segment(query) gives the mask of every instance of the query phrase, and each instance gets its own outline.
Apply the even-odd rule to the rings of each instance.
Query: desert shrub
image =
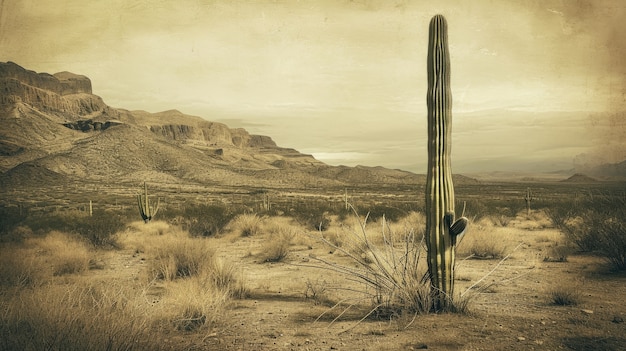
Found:
[[[184,279],[168,284],[166,293],[162,302],[165,305],[170,306],[165,317],[168,320],[172,323],[175,329],[188,332],[195,331],[209,330],[217,323],[222,320],[228,302],[231,294],[230,290],[217,287],[209,274],[188,279]]]
[[[149,269],[152,278],[168,280],[199,275],[209,268],[209,264],[214,258],[215,250],[199,239],[195,239],[180,237],[166,237],[157,238],[158,243],[152,243],[146,253],[152,257],[151,263]]]
[[[4,242],[15,241],[16,238],[18,242],[20,237],[15,237],[11,235],[12,231],[17,227],[23,224],[28,215],[28,211],[25,207],[18,206],[0,205],[0,242]]]
[[[44,289],[23,289],[10,296],[5,295],[0,301],[0,308],[3,312],[0,316],[0,350],[107,350],[160,349],[159,345],[150,339],[148,331],[149,323],[145,307],[135,304],[130,297],[128,288],[112,285],[108,282],[100,284],[95,283],[69,287],[52,285]]]
[[[169,210],[163,213],[163,218],[170,223],[181,226],[183,230],[187,231],[193,236],[198,236],[207,237],[220,234],[224,228],[241,210],[234,207],[228,207],[221,205],[212,205],[198,204],[196,205],[188,205],[181,209],[175,209]]]
[[[617,270],[626,270],[626,222],[623,217],[623,210],[626,206],[625,199],[618,197],[600,197],[592,200],[580,201],[577,206],[573,207],[560,227],[566,238],[576,245],[582,251],[597,253],[605,259]]]
[[[513,218],[515,218],[518,212],[525,207],[523,197],[506,198],[498,199],[494,199],[487,197],[481,197],[479,198],[473,198],[465,201],[464,205],[457,204],[456,208],[459,210],[465,208],[465,216],[477,221],[483,218],[490,218],[496,221],[494,224],[504,226]],[[456,214],[459,216],[462,214],[458,213]]]
[[[317,305],[322,304],[332,306],[333,304],[327,294],[328,290],[328,285],[326,281],[320,281],[319,279],[313,280],[307,279],[306,284],[304,295],[305,299],[313,301],[313,303]]]
[[[129,219],[122,214],[112,212],[100,211],[94,211],[92,216],[87,216],[77,217],[76,221],[71,224],[70,231],[78,234],[86,238],[96,247],[113,247],[117,246],[114,240],[113,234],[124,229]]]
[[[92,261],[93,252],[89,248],[84,239],[74,235],[54,231],[43,237],[35,237],[26,239],[23,244],[5,244],[0,247],[0,284],[11,286],[41,286],[53,276],[58,276],[83,272],[88,270]]]
[[[263,262],[279,262],[283,260],[288,256],[289,252],[289,248],[294,237],[294,232],[280,232],[278,233],[271,234],[269,239],[265,243],[262,248],[261,253],[261,258]]]
[[[332,221],[331,218],[333,211],[332,206],[327,202],[314,202],[310,203],[298,203],[290,207],[288,214],[301,225],[306,228],[318,231],[326,231],[330,226]]]
[[[45,260],[45,265],[51,268],[54,276],[77,273],[85,271],[89,269],[91,254],[85,242],[78,237],[55,231],[53,231],[44,237],[31,239],[29,244],[37,248],[37,255],[41,257]]]
[[[30,227],[21,225],[17,225],[6,231],[4,233],[0,238],[0,243],[19,243],[23,242],[26,238],[33,237],[34,234]]]
[[[246,295],[242,280],[238,278],[235,266],[217,259],[216,250],[207,239],[194,237],[190,237],[188,233],[176,227],[172,227],[162,221],[154,221],[146,225],[139,222],[130,226],[129,231],[119,236],[119,241],[124,248],[142,252],[148,257],[148,281],[158,280],[171,281],[177,281],[187,279],[197,279],[204,280],[206,285],[210,281],[211,285],[223,290],[228,290],[232,296],[241,296]]]
[[[233,231],[244,237],[253,236],[257,234],[260,231],[262,222],[262,218],[261,218],[255,214],[240,214],[232,221],[230,225]]]
[[[35,254],[35,250],[25,248],[23,245],[9,244],[0,245],[0,286],[32,287],[41,285],[49,278],[49,274],[40,265]]]
[[[178,227],[169,225],[168,223],[162,220],[153,220],[148,223],[144,223],[143,221],[136,221],[129,224],[125,231],[118,232],[115,236],[114,239],[120,248],[134,251],[138,253],[144,253],[157,244],[161,242],[165,242],[167,239],[158,237],[187,237],[188,233],[183,231]]]
[[[599,242],[597,237],[593,235],[594,229],[591,225],[592,220],[588,217],[593,217],[593,214],[589,213],[586,213],[565,219],[560,228],[563,233],[564,233],[567,240],[574,244],[583,252],[592,252],[599,248]]]
[[[91,217],[86,212],[72,211],[62,211],[47,213],[43,213],[30,216],[23,222],[35,232],[41,235],[51,231],[56,231],[79,234],[85,238],[96,247],[115,247],[114,234],[123,229],[130,220],[125,213],[121,212],[101,211],[94,211]]]
[[[561,285],[551,288],[548,292],[549,301],[553,304],[561,306],[567,306],[576,305],[579,303],[581,294],[579,290],[575,287],[570,285]]]
[[[555,201],[543,210],[552,223],[556,228],[563,228],[567,220],[572,217],[572,204],[561,201]]]
[[[432,304],[430,285],[428,279],[424,279],[428,271],[425,255],[426,251],[423,242],[423,236],[410,229],[405,232],[389,234],[396,237],[402,237],[402,240],[383,240],[379,246],[369,239],[365,221],[360,221],[360,231],[345,231],[352,234],[345,237],[345,241],[341,247],[335,245],[320,235],[318,239],[335,251],[348,258],[351,264],[343,264],[316,257],[311,257],[315,261],[322,263],[321,267],[345,275],[346,281],[359,282],[363,285],[363,290],[346,285],[345,290],[351,291],[349,296],[335,305],[332,309],[347,305],[346,310],[362,301],[370,301],[374,304],[364,318],[373,317],[384,319],[392,318],[407,314],[427,313],[431,310]],[[467,305],[451,303],[464,310]]]
[[[388,221],[394,222],[400,220],[408,215],[408,211],[404,209],[398,207],[390,206],[382,204],[377,204],[369,208],[369,214],[368,218],[372,221],[377,222],[384,217]]]
[[[461,257],[467,257],[479,259],[498,259],[503,257],[506,250],[506,246],[501,239],[497,236],[492,223],[489,220],[483,219],[475,223],[474,223],[469,227],[467,231],[460,239],[457,244],[456,250],[456,254]]]

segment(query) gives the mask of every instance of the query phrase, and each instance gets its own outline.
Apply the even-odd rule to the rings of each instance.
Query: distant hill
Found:
[[[597,182],[598,180],[583,174],[577,173],[564,180],[561,181],[563,182],[576,183],[590,183]]]
[[[618,163],[608,163],[597,166],[589,170],[589,174],[595,176],[599,177],[614,178],[626,178],[626,160]]]
[[[250,134],[243,128],[230,128],[224,124],[170,110],[157,113],[111,108],[98,96],[93,94],[90,78],[68,72],[52,74],[32,72],[12,62],[0,63],[0,184],[4,187],[24,186],[33,182],[57,184],[64,181],[127,182],[147,181],[165,183],[191,183],[274,188],[322,186],[418,184],[423,183],[425,177],[408,172],[377,167],[362,167],[330,166],[296,150],[279,146],[268,136]],[[476,182],[470,178],[458,176],[454,179],[463,182]]]

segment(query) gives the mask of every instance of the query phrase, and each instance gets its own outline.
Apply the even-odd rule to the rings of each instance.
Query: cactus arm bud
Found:
[[[465,217],[461,217],[453,223],[450,227],[450,234],[454,236],[456,236],[460,235],[464,232],[467,227],[469,220]]]

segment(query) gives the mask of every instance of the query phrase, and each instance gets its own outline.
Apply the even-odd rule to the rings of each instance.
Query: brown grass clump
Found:
[[[466,233],[462,236],[457,244],[456,253],[459,257],[464,257],[480,259],[499,259],[503,257],[506,250],[506,246],[498,236],[494,227],[489,221],[481,220],[480,221],[471,225]]]
[[[64,285],[52,285],[44,289],[25,289],[0,300],[0,308],[3,312],[0,317],[0,348],[10,350],[109,350],[158,349],[159,345],[152,343],[148,338],[149,317],[142,303],[131,298],[132,290],[122,285],[113,287],[110,282],[102,283],[87,283],[68,287]]]
[[[280,231],[282,232],[272,233],[266,241],[261,250],[261,258],[263,262],[279,262],[284,260],[288,255],[290,251],[290,247],[295,236],[295,233],[292,231]]]
[[[84,240],[74,235],[54,231],[43,237],[37,237],[27,238],[22,244],[12,243],[5,243],[0,246],[0,284],[12,286],[38,286],[43,284],[53,276],[57,276],[80,273],[89,270],[94,252],[89,248],[89,244]]]
[[[344,264],[317,257],[311,257],[316,261],[320,262],[323,268],[345,275],[347,281],[363,283],[363,289],[345,286],[345,290],[351,292],[328,311],[338,308],[345,308],[339,316],[343,315],[349,309],[365,301],[374,302],[372,308],[361,320],[370,317],[385,319],[395,318],[406,314],[413,315],[429,312],[431,304],[430,284],[425,278],[427,271],[426,259],[421,257],[425,254],[425,248],[423,244],[423,235],[417,234],[411,229],[399,233],[392,231],[386,226],[385,231],[377,235],[380,239],[376,240],[369,237],[370,232],[366,226],[367,217],[359,223],[360,231],[345,231],[345,241],[340,248],[320,235],[318,239],[330,247],[333,252],[350,259],[351,264]],[[379,246],[374,240],[382,242]]]
[[[230,226],[233,232],[237,232],[240,236],[244,237],[255,236],[260,232],[263,221],[263,219],[255,214],[240,214],[231,221]]]
[[[55,276],[82,272],[89,269],[90,259],[91,254],[85,242],[74,236],[59,232],[53,231],[43,238],[31,239],[29,244],[35,246],[40,250],[39,254],[44,257],[44,261],[52,268],[52,272]]]
[[[580,301],[581,297],[581,293],[578,287],[574,285],[568,284],[551,287],[547,292],[549,299],[550,303],[560,306],[572,306],[577,305]]]
[[[0,248],[0,286],[32,287],[41,285],[49,278],[50,274],[42,269],[39,260],[34,255],[34,250],[25,248],[19,245],[2,245]]]
[[[163,319],[169,320],[177,330],[189,331],[204,330],[210,330],[216,323],[222,319],[226,307],[231,296],[230,282],[223,287],[216,286],[215,281],[215,276],[212,274],[203,274],[205,275],[186,279],[178,280],[167,284],[167,291],[161,303],[167,308]]]
[[[155,279],[172,280],[180,278],[199,275],[209,268],[215,256],[215,249],[211,248],[206,238],[192,237],[186,232],[162,222],[155,221],[148,224],[131,225],[127,231],[119,235],[117,240],[123,248],[129,249],[146,254],[149,258],[148,275],[148,281]]]

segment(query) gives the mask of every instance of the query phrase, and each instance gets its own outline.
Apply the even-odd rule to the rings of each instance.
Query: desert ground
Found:
[[[54,230],[29,218],[5,231],[1,245],[0,318],[0,350],[418,350],[626,350],[626,276],[597,251],[582,251],[555,222],[559,217],[550,212],[550,204],[576,206],[564,194],[574,197],[619,195],[620,186],[498,184],[491,187],[483,184],[472,189],[459,189],[458,213],[464,205],[471,223],[457,246],[455,299],[460,311],[438,313],[386,306],[395,292],[376,291],[375,285],[366,284],[353,269],[388,268],[408,247],[421,248],[420,237],[425,221],[419,207],[407,208],[406,203],[419,201],[382,193],[363,192],[352,209],[322,212],[320,226],[284,210],[269,210],[269,200],[256,201],[218,229],[204,225],[205,235],[194,234],[202,219],[186,220],[184,212],[162,209],[149,224],[142,222],[137,214],[124,222],[99,245],[79,230]],[[84,208],[64,209],[33,217],[77,218],[87,216]],[[331,203],[336,210],[344,205],[340,192],[335,199],[312,194],[302,202]],[[367,207],[384,206],[388,210],[405,206],[394,215],[367,214]],[[532,185],[536,198],[529,211],[525,208],[523,194]],[[418,260],[413,274],[425,273],[425,262]],[[104,223],[113,223],[114,210],[104,211]],[[501,194],[499,200],[483,190],[490,188]],[[390,259],[378,265],[378,258]],[[255,194],[257,200],[268,198]]]

